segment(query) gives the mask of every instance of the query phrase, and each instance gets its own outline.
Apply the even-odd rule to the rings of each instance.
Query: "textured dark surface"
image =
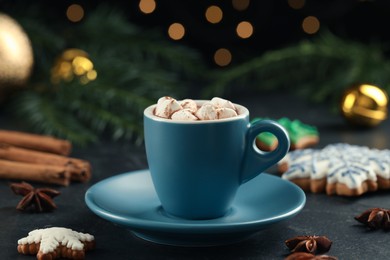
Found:
[[[87,147],[74,149],[71,156],[89,160],[93,167],[93,177],[89,183],[74,183],[67,187],[55,187],[63,193],[55,199],[58,209],[50,213],[25,213],[17,211],[15,207],[21,197],[13,194],[9,186],[10,180],[0,180],[0,259],[35,259],[35,256],[26,256],[18,254],[16,248],[18,239],[26,236],[28,232],[34,229],[55,226],[67,227],[78,231],[93,234],[97,242],[96,249],[87,253],[86,259],[282,259],[289,253],[283,241],[298,235],[325,235],[334,242],[328,254],[336,256],[340,259],[386,259],[390,257],[390,250],[388,246],[389,234],[381,230],[369,231],[353,218],[368,208],[375,207],[390,208],[390,191],[377,192],[354,198],[341,197],[322,194],[307,194],[307,202],[302,212],[293,219],[280,223],[268,229],[261,231],[246,241],[232,245],[204,248],[187,248],[158,245],[144,241],[135,237],[127,230],[102,219],[91,212],[84,203],[84,195],[90,186],[106,178],[120,173],[147,168],[147,162],[144,148],[121,142],[103,142]],[[320,133],[320,144],[316,147],[320,148],[332,143],[343,142],[381,149],[390,148],[390,124],[389,119],[376,128],[363,130],[349,127],[340,116],[329,111],[329,107],[309,104],[294,97],[266,94],[250,98],[230,99],[248,107],[252,116],[279,118],[284,116],[317,126]],[[17,123],[1,114],[0,121],[0,128],[22,130]],[[48,185],[34,184],[39,187]],[[274,173],[272,168],[267,172]]]

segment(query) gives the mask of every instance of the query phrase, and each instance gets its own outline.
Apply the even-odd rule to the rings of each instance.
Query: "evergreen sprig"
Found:
[[[203,96],[218,96],[240,89],[249,89],[253,91],[276,90],[286,90],[303,96],[307,99],[317,102],[331,101],[331,105],[337,104],[344,90],[352,84],[359,83],[371,83],[390,91],[390,65],[384,54],[384,47],[378,44],[365,44],[341,39],[328,32],[313,40],[305,40],[295,45],[280,49],[267,52],[263,55],[226,70],[220,70],[211,76],[216,80],[204,91]]]
[[[142,30],[129,22],[121,13],[106,6],[102,6],[89,14],[82,23],[64,28],[40,22],[35,19],[24,17],[21,22],[32,42],[35,58],[35,67],[28,89],[17,95],[13,103],[20,118],[31,125],[35,131],[69,139],[77,144],[83,144],[99,140],[100,137],[108,135],[115,139],[124,138],[129,138],[137,142],[141,141],[143,136],[142,121],[143,111],[147,106],[156,102],[159,97],[169,95],[180,98],[186,96],[190,84],[203,73],[204,67],[198,54],[194,51],[181,45],[169,42],[160,34],[152,30]],[[51,82],[51,71],[56,59],[66,48],[77,48],[86,51],[98,74],[96,79],[86,84],[81,84],[76,76],[71,82],[63,81],[55,84]]]
[[[355,83],[369,83],[377,85],[390,92],[390,62],[386,60],[384,47],[378,44],[364,44],[339,38],[328,32],[321,35],[313,40],[306,40],[285,48],[269,51],[244,63],[217,70],[206,68],[197,52],[180,44],[168,41],[158,31],[142,29],[129,22],[121,12],[106,6],[101,6],[86,16],[85,20],[78,24],[58,24],[39,19],[40,8],[36,8],[20,13],[17,19],[28,33],[34,52],[35,64],[28,89],[16,95],[13,104],[20,119],[32,126],[34,131],[66,138],[78,144],[83,144],[96,141],[103,136],[109,136],[115,139],[130,138],[137,142],[142,141],[142,113],[145,107],[155,102],[161,96],[169,95],[179,98],[189,97],[189,90],[196,84],[204,85],[202,97],[207,99],[216,96],[226,96],[230,92],[280,90],[290,91],[302,95],[307,99],[318,102],[331,101],[332,105],[338,104],[339,99],[346,88]],[[97,79],[84,85],[76,78],[70,82],[62,81],[56,84],[51,83],[51,71],[58,56],[67,48],[78,48],[87,52],[98,74]]]

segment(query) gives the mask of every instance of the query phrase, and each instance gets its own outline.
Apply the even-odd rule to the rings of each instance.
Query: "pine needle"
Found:
[[[384,47],[376,44],[368,45],[343,40],[327,32],[314,41],[305,40],[295,45],[280,49],[267,52],[263,55],[229,69],[218,71],[210,76],[215,79],[203,93],[203,97],[219,96],[238,90],[256,91],[277,90],[283,89],[300,95],[309,100],[319,102],[332,101],[332,105],[336,104],[345,89],[355,83],[369,83],[380,86],[385,89],[390,90],[390,64],[384,56]]]

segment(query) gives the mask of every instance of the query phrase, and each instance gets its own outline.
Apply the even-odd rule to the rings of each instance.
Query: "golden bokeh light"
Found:
[[[183,25],[179,23],[174,23],[170,25],[168,29],[168,34],[171,39],[175,40],[179,40],[183,38],[185,34],[185,29]]]
[[[149,14],[155,11],[156,7],[156,2],[153,0],[140,0],[139,5],[139,7],[140,11],[146,14]]]
[[[232,55],[230,51],[228,49],[224,48],[221,48],[217,50],[214,55],[214,60],[216,64],[222,67],[226,66],[230,64],[232,60]]]
[[[236,28],[236,32],[238,36],[245,39],[251,37],[253,33],[253,27],[251,23],[246,21],[243,21],[238,24]]]
[[[86,77],[87,79],[91,81],[96,79],[97,78],[97,74],[96,70],[91,70],[87,72]]]
[[[303,8],[305,4],[305,0],[287,0],[289,6],[294,9],[297,10],[301,9]]]
[[[302,23],[302,28],[305,33],[309,34],[313,34],[317,33],[320,28],[320,22],[317,17],[313,16],[309,16],[305,18]]]
[[[95,80],[97,77],[97,73],[94,69],[94,65],[89,58],[87,53],[82,50],[78,49],[66,49],[56,61],[51,71],[51,79],[53,84],[58,84],[62,81],[69,82],[76,78],[78,79],[81,84],[86,84],[91,81]]]
[[[232,0],[232,4],[233,8],[239,11],[243,11],[247,9],[249,7],[250,1],[251,0]]]
[[[82,6],[78,4],[72,4],[67,8],[66,15],[68,19],[72,22],[78,22],[82,20],[84,16],[84,10]]]
[[[74,74],[80,76],[84,74],[93,69],[93,65],[91,61],[88,58],[84,57],[78,56],[73,59],[72,63]]]
[[[213,6],[208,7],[205,13],[206,20],[209,22],[214,24],[219,22],[221,21],[223,17],[223,13],[220,7],[216,6],[213,5]]]

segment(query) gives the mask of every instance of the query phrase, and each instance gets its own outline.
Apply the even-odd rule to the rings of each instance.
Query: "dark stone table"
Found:
[[[386,259],[390,258],[389,234],[383,230],[370,231],[355,221],[354,216],[371,207],[379,207],[390,208],[390,191],[377,192],[354,198],[307,193],[307,201],[305,207],[296,217],[259,232],[249,239],[239,243],[225,246],[198,248],[166,246],[147,242],[136,237],[127,230],[111,223],[97,216],[89,210],[84,201],[84,196],[89,187],[105,178],[125,172],[148,168],[144,149],[125,142],[100,141],[101,143],[83,148],[75,147],[71,156],[88,160],[93,165],[93,176],[89,183],[73,183],[68,187],[56,187],[63,193],[55,199],[58,209],[49,213],[33,214],[16,211],[15,206],[22,197],[14,195],[9,187],[10,180],[0,180],[0,259],[35,259],[35,257],[20,255],[16,249],[18,239],[26,236],[28,232],[34,229],[55,226],[67,227],[82,232],[93,234],[97,242],[96,249],[87,253],[86,259],[255,259],[283,259],[289,252],[284,243],[286,239],[299,235],[325,235],[333,241],[332,249],[326,254],[336,256],[340,259]],[[390,124],[389,119],[373,129],[356,129],[347,125],[341,116],[330,111],[329,106],[308,103],[294,96],[269,94],[258,94],[251,97],[230,100],[248,106],[252,117],[257,116],[279,118],[284,116],[317,126],[320,132],[321,138],[318,149],[328,144],[342,142],[382,149],[390,148]],[[0,128],[19,130],[21,126],[2,113],[0,117]],[[268,172],[274,174],[275,170],[271,168]]]

